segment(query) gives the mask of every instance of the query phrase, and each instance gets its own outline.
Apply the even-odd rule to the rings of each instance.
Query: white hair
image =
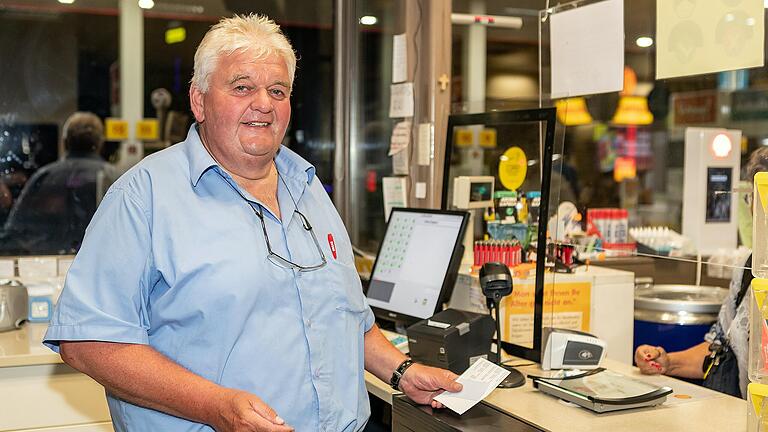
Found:
[[[191,81],[191,85],[198,88],[203,94],[207,92],[209,85],[209,77],[217,66],[219,58],[230,55],[234,53],[247,51],[254,54],[254,58],[263,59],[276,54],[284,60],[289,74],[289,81],[292,86],[296,67],[296,56],[290,43],[274,21],[263,15],[251,14],[247,15],[236,15],[230,18],[224,18],[212,27],[205,35],[197,49],[194,58],[194,72]]]

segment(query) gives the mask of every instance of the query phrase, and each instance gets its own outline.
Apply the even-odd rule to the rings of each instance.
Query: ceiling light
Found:
[[[143,9],[149,9],[154,8],[155,4],[153,0],[139,0],[138,2],[138,6]]]
[[[59,3],[66,4],[73,4],[75,0],[58,0]]]
[[[374,16],[367,15],[360,18],[360,24],[365,25],[373,25],[377,23],[378,19]]]
[[[636,39],[636,45],[642,48],[646,48],[652,46],[654,41],[651,37],[645,36],[641,36]]]

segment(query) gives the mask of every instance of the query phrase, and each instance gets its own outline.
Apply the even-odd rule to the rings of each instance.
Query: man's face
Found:
[[[289,123],[291,111],[289,74],[283,59],[275,54],[264,59],[254,59],[249,50],[219,58],[217,67],[209,77],[208,91],[202,94],[194,85],[190,90],[191,105],[197,122],[201,124],[201,133],[209,149],[226,168],[238,171],[247,170],[249,163],[272,159],[279,148]]]

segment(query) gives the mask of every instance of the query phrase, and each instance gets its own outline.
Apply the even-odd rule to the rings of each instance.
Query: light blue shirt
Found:
[[[278,181],[278,197],[282,221],[264,207],[264,216],[272,251],[298,264],[311,267],[322,260],[313,241],[295,210],[294,200],[312,226],[329,264],[320,270],[302,273],[282,268],[269,261],[261,223],[249,204],[258,208],[261,203],[237,185],[204,148],[194,125],[185,141],[146,158],[121,177],[106,194],[85,234],[84,242],[71,267],[44,343],[58,353],[59,341],[92,340],[149,345],[191,371],[223,386],[250,391],[266,402],[297,431],[353,431],[363,429],[370,411],[364,380],[364,333],[371,328],[375,319],[363,295],[346,229],[311,165],[284,146],[274,160],[283,181]],[[124,402],[108,393],[108,403],[116,431],[208,431],[212,428]]]

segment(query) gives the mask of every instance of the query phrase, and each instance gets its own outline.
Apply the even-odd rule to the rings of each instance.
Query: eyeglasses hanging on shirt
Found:
[[[253,204],[248,202],[251,208],[260,220],[268,253],[268,260],[277,266],[288,269],[293,269],[302,272],[307,272],[317,270],[322,268],[328,263],[311,225],[308,220],[297,208],[296,202],[294,200],[295,208],[294,213],[301,218],[304,230],[308,231],[321,258],[321,263],[310,266],[304,266],[293,262],[285,258],[274,252],[271,248],[266,226],[264,220],[263,207],[258,204],[259,210],[257,211]]]
[[[284,185],[294,204],[294,211],[301,219],[303,229],[309,233],[320,257],[321,263],[313,265],[301,265],[285,258],[274,252],[271,247],[265,222],[263,212],[263,206],[258,203],[258,212],[253,203],[252,203],[233,185],[220,172],[216,171],[242,199],[243,198],[259,219],[261,224],[268,254],[267,257],[270,262],[279,267],[304,272],[319,270],[327,265],[327,261],[318,240],[308,219],[298,210],[298,206],[282,176],[278,172],[278,176]]]

